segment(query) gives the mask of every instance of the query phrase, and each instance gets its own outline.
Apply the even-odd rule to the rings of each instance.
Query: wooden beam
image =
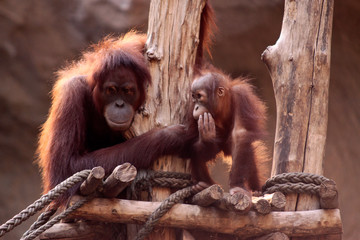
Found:
[[[342,230],[340,213],[339,209],[323,210],[277,212],[272,212],[266,215],[261,215],[251,210],[247,215],[240,215],[235,212],[224,211],[213,207],[202,207],[194,205],[182,204],[176,204],[172,209],[159,220],[158,227],[168,227],[190,229],[197,229],[234,235],[245,238],[250,237],[261,236],[276,232],[281,232],[290,237],[297,236],[307,236],[333,234],[340,234]],[[114,199],[94,199],[73,213],[71,217],[96,221],[143,224],[154,210],[160,206],[161,202],[150,202],[126,200]],[[76,196],[71,200],[71,204],[79,200],[80,196]]]
[[[87,240],[108,239],[112,239],[113,235],[114,235],[113,231],[113,227],[111,224],[107,224],[96,222],[77,222],[73,223],[60,223],[56,224],[51,228],[42,233],[37,239],[46,240],[58,240],[62,239],[71,240]]]
[[[286,234],[278,232],[274,233],[272,233],[255,239],[253,240],[289,240],[289,238]]]

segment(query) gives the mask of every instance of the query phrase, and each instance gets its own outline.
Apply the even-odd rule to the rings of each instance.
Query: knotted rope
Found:
[[[321,183],[328,180],[326,177],[314,174],[309,173],[297,172],[290,173],[285,173],[277,175],[267,180],[265,184],[262,189],[264,193],[272,193],[278,191],[285,193],[305,193],[314,195],[318,195],[319,193]]]

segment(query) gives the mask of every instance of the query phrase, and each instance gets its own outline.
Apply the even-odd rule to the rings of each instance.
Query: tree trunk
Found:
[[[286,0],[281,34],[275,45],[267,48],[262,57],[269,70],[273,83],[277,108],[277,119],[273,160],[272,175],[288,172],[307,172],[323,175],[323,163],[325,147],[328,112],[328,101],[330,70],[330,60],[333,7],[333,0]],[[319,201],[318,197],[307,195],[300,195],[292,194],[287,197],[286,210],[307,210],[319,208]]]
[[[327,125],[329,81],[330,75],[330,56],[333,9],[333,0],[286,0],[282,29],[280,36],[276,44],[267,48],[263,54],[263,59],[269,70],[273,83],[277,108],[277,118],[272,175],[288,172],[306,172],[318,174],[323,174],[323,162],[325,147]],[[288,197],[286,210],[302,210],[315,209],[319,207],[319,200],[305,195],[299,196],[293,195]]]
[[[152,84],[148,89],[147,99],[144,111],[136,116],[130,132],[135,136],[148,131],[155,127],[161,127],[184,122],[184,118],[188,110],[190,89],[197,48],[199,41],[200,18],[202,10],[205,4],[205,0],[151,0],[150,7],[148,29],[147,50],[146,55],[148,59],[152,80]],[[189,172],[188,161],[176,159],[170,156],[159,159],[154,164],[154,170],[172,171],[181,172]],[[170,193],[170,189],[153,189],[152,197],[153,201],[163,201]],[[168,230],[160,230],[158,235],[152,235],[150,239],[175,239],[173,233]]]

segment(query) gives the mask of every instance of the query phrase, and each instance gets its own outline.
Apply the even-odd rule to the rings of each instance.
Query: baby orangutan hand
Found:
[[[198,125],[199,137],[201,142],[211,142],[215,140],[216,136],[216,129],[214,120],[211,114],[205,112],[204,115],[200,115],[198,121]]]

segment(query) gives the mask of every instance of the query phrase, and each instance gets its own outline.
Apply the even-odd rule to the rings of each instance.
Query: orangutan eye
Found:
[[[111,95],[116,94],[118,90],[117,87],[113,86],[110,86],[106,88],[106,93],[107,95]]]
[[[135,92],[133,88],[124,88],[123,91],[126,95],[134,95],[134,91]]]
[[[197,94],[193,93],[192,92],[192,97],[194,100],[198,100],[203,96],[199,93],[195,93]]]

